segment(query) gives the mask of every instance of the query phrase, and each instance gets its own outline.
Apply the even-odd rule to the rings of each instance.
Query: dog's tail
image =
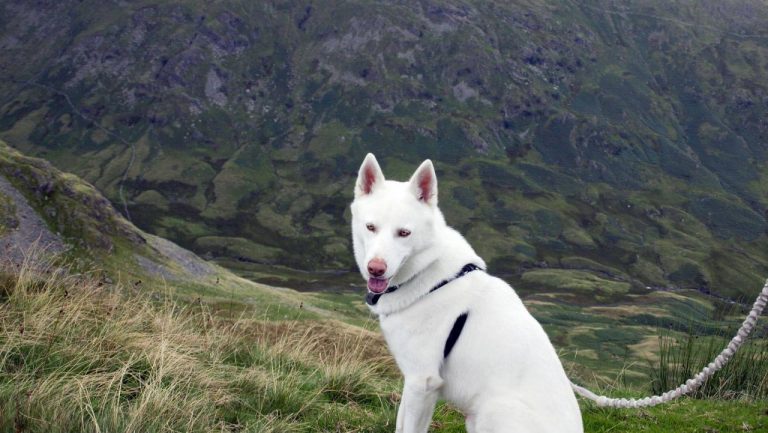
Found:
[[[573,389],[575,393],[594,402],[601,407],[634,408],[647,407],[665,403],[690,393],[705,383],[712,375],[723,367],[729,361],[746,339],[753,329],[768,300],[768,280],[754,303],[752,309],[745,319],[741,327],[729,343],[716,358],[693,377],[678,387],[663,394],[639,399],[612,398],[598,395],[587,389],[571,382]]]

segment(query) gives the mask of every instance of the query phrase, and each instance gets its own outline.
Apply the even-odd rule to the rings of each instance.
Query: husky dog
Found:
[[[442,396],[465,414],[467,431],[471,433],[570,433],[583,432],[580,410],[568,379],[554,349],[542,327],[529,313],[513,289],[503,281],[487,273],[485,264],[461,234],[449,227],[437,205],[437,181],[432,162],[426,159],[407,182],[386,181],[375,156],[368,153],[360,168],[351,205],[354,257],[368,288],[366,303],[379,318],[382,332],[405,380],[397,416],[396,433],[427,433],[437,400]]]

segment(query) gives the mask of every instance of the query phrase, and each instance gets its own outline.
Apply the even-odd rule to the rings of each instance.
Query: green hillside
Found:
[[[216,2],[143,1],[117,4],[64,1],[51,3],[5,2],[0,6],[0,137],[14,147],[79,175],[100,190],[136,225],[255,278],[304,286],[309,270],[315,285],[339,285],[335,272],[354,270],[349,244],[347,208],[357,168],[366,152],[376,152],[388,176],[404,179],[424,157],[436,160],[442,204],[449,222],[466,234],[495,272],[531,292],[542,286],[600,301],[603,292],[629,293],[650,286],[691,288],[749,300],[768,273],[768,73],[768,6],[762,1],[641,1],[622,6],[613,2],[444,0],[397,3],[360,0],[311,2],[260,2],[231,0]]]
[[[74,175],[61,172],[42,159],[28,157],[0,142],[0,299],[0,419],[0,431],[203,431],[314,432],[391,431],[401,386],[396,367],[359,293],[304,293],[262,285],[238,277],[161,238],[147,234],[124,219],[94,187]],[[547,330],[572,380],[614,396],[643,395],[675,386],[711,359],[723,347],[746,311],[695,291],[647,291],[582,270],[538,269],[523,274],[524,286],[545,288],[521,290],[525,304]],[[767,392],[765,330],[759,327],[754,336],[696,398],[643,411],[603,410],[583,402],[585,428],[592,433],[647,428],[652,432],[717,430],[723,432],[759,430],[767,424],[761,408]],[[446,404],[439,405],[432,430],[444,432],[464,432],[463,416]]]
[[[364,304],[350,305],[344,296],[330,298],[321,295],[271,287],[244,279],[166,240],[142,231],[123,218],[93,186],[74,175],[57,170],[44,160],[28,157],[10,148],[0,140],[0,283],[7,283],[8,278],[21,279],[26,284],[38,274],[43,275],[54,285],[60,279],[75,286],[83,278],[101,290],[126,291],[155,299],[166,298],[203,305],[230,318],[247,311],[264,319],[317,319],[331,317],[357,324],[366,323]],[[0,310],[4,300],[0,292]]]

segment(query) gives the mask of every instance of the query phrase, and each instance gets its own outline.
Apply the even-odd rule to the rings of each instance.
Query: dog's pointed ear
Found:
[[[437,205],[437,180],[435,171],[431,160],[427,159],[418,168],[410,179],[410,188],[418,200],[431,205]]]
[[[368,152],[359,170],[358,176],[355,189],[355,197],[358,197],[370,194],[377,185],[379,185],[385,181],[383,173],[374,155]]]

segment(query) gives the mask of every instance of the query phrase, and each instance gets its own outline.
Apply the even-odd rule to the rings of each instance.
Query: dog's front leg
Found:
[[[430,424],[439,393],[439,389],[444,381],[437,375],[433,376],[406,377],[401,402],[398,410],[396,430],[396,433],[426,433]]]

